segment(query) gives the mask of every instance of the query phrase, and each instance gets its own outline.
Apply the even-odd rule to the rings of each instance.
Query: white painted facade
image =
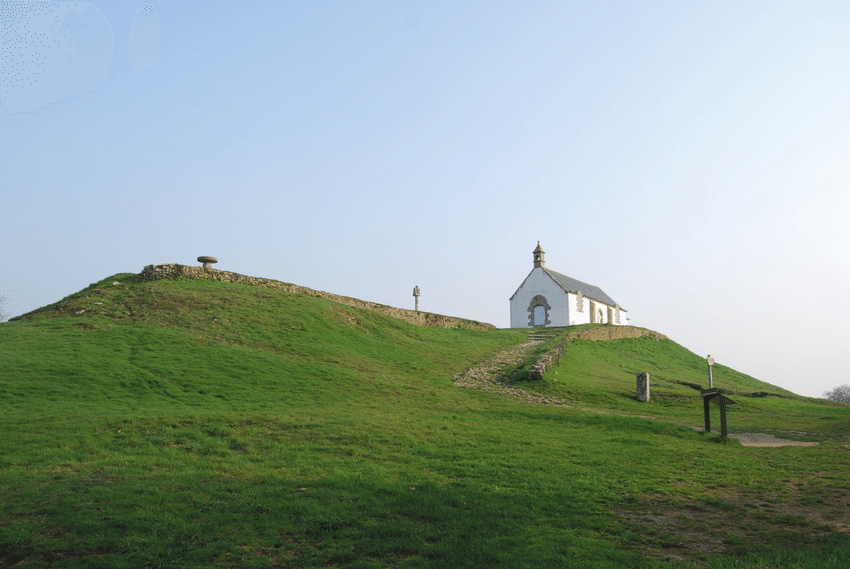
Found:
[[[510,299],[510,308],[511,328],[546,327],[555,327],[591,323],[622,325],[628,325],[629,321],[626,310],[620,307],[598,287],[590,285],[545,268],[544,253],[539,244],[534,252],[534,268]]]

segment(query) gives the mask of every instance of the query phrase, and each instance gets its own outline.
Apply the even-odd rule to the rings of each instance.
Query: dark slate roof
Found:
[[[598,301],[613,307],[617,306],[616,302],[597,286],[585,283],[544,267],[543,270],[548,274],[562,287],[566,290],[573,293],[582,292],[583,297]]]

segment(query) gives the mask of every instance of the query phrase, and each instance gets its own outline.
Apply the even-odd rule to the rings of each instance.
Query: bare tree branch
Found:
[[[845,384],[830,390],[826,391],[824,394],[824,398],[829,399],[833,401],[844,403],[850,403],[850,385]]]

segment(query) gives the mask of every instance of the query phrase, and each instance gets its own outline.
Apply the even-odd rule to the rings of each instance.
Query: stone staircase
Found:
[[[475,366],[453,377],[454,384],[458,387],[498,393],[537,403],[564,405],[565,403],[556,399],[538,394],[527,393],[524,389],[511,386],[511,382],[516,374],[516,369],[523,361],[527,361],[537,346],[546,342],[557,336],[557,332],[540,330],[530,333],[526,341],[520,344],[507,347],[486,358]]]

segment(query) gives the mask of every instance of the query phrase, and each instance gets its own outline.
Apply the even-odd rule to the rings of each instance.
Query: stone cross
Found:
[[[416,285],[413,290],[413,295],[415,298],[415,310],[419,312],[419,304],[420,288]]]
[[[710,355],[708,355],[707,360],[708,365],[709,383],[709,389],[713,388],[713,381],[712,366],[714,365],[715,361]]]

